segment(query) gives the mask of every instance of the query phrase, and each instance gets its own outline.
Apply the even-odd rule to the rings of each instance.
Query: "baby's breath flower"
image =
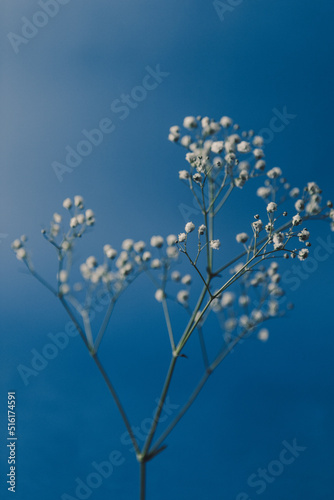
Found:
[[[162,289],[157,289],[155,293],[155,298],[158,302],[162,302],[164,298],[164,293]]]
[[[160,260],[156,258],[157,259],[153,259],[151,263],[151,267],[154,269],[158,269],[161,268],[161,264],[162,265]]]
[[[173,234],[169,234],[171,235],[168,235],[166,239],[167,243],[168,246],[172,246],[176,244],[177,240],[177,236]]]
[[[73,228],[77,227],[78,223],[79,223],[77,217],[72,217],[70,220],[70,227]]]
[[[304,201],[301,199],[300,199],[296,201],[294,206],[295,206],[296,211],[299,212],[303,211],[305,207]]]
[[[176,282],[180,281],[181,277],[181,275],[179,271],[176,270],[171,273],[171,279]]]
[[[261,197],[261,198],[265,199],[269,197],[271,193],[271,189],[268,187],[259,187],[257,190],[257,196]]]
[[[179,255],[179,253],[178,249],[174,246],[169,246],[168,248],[167,246],[166,252],[167,256],[172,259],[176,259]]]
[[[185,157],[186,161],[187,161],[191,164],[193,164],[196,160],[197,158],[195,153],[193,152],[188,152]]]
[[[199,235],[203,235],[204,234],[206,230],[206,226],[203,224],[201,225],[200,225],[198,229],[198,233]]]
[[[188,171],[186,170],[182,170],[180,171],[179,172],[179,179],[184,180],[185,180],[189,179],[190,175]]]
[[[185,117],[183,122],[183,126],[188,129],[192,129],[197,127],[197,122],[195,117],[193,116],[189,116]]]
[[[233,303],[235,298],[235,294],[231,292],[224,292],[221,298],[221,303],[222,307],[227,307],[232,305]]]
[[[96,267],[97,265],[97,261],[95,257],[93,256],[91,256],[86,259],[86,263],[89,269],[92,269]]]
[[[220,120],[220,124],[225,128],[226,128],[230,127],[232,123],[232,119],[226,116],[223,116]]]
[[[83,209],[84,207],[84,201],[82,196],[77,195],[75,196],[74,197],[74,205],[80,209]]]
[[[22,243],[20,239],[16,239],[12,242],[11,247],[14,250],[18,250],[20,247],[21,249]]]
[[[254,157],[258,160],[263,158],[264,157],[264,153],[262,149],[258,148],[255,148],[253,151],[253,153]]]
[[[296,215],[292,217],[292,222],[293,226],[297,226],[301,224],[302,223],[302,219],[300,215],[298,214],[296,214]]]
[[[251,146],[249,142],[245,141],[241,141],[237,146],[237,148],[238,152],[243,153],[247,153],[251,151]]]
[[[236,235],[236,241],[239,243],[246,243],[249,237],[248,237],[247,233],[243,232]]]
[[[262,147],[263,145],[264,140],[263,137],[259,136],[254,136],[252,142],[255,147]]]
[[[92,209],[87,209],[85,213],[86,219],[86,224],[89,226],[93,225],[95,222],[95,215]]]
[[[224,142],[222,141],[214,141],[216,142],[212,142],[211,149],[212,152],[218,154],[220,154],[223,150],[224,146]]]
[[[302,229],[298,234],[299,241],[303,242],[308,240],[310,235],[310,232],[305,228],[306,229]]]
[[[282,171],[279,167],[275,167],[273,168],[267,172],[267,176],[272,179],[273,179],[277,178],[282,175]]]
[[[192,178],[193,178],[194,181],[199,184],[201,183],[202,178],[201,174],[197,173],[195,173]]]
[[[144,241],[139,241],[135,243],[134,242],[133,248],[134,246],[134,250],[138,253],[142,253],[145,248],[145,246],[146,246]]]
[[[108,259],[114,259],[116,257],[117,253],[117,251],[116,250],[112,248],[110,244],[106,244],[105,246],[104,244],[103,250]]]
[[[71,247],[71,245],[69,241],[68,240],[64,240],[61,245],[61,247],[65,252],[69,250]]]
[[[68,210],[72,207],[72,202],[70,198],[66,198],[63,202],[63,207]]]
[[[308,182],[307,187],[308,192],[312,195],[315,194],[321,193],[321,190],[318,185],[314,182]]]
[[[258,170],[263,171],[265,169],[266,165],[265,161],[263,160],[260,160],[256,161],[255,165],[255,169]]]
[[[307,258],[309,254],[309,250],[305,248],[304,248],[300,250],[299,249],[298,255],[298,259],[302,261],[306,259]]]
[[[59,280],[62,284],[63,283],[67,282],[68,278],[68,272],[65,270],[61,270],[59,273]]]
[[[296,198],[298,197],[300,193],[300,189],[296,187],[290,190],[289,194],[291,198]]]
[[[215,239],[217,240],[211,240],[210,243],[210,247],[213,249],[218,250],[220,248],[221,244],[219,239]]]
[[[160,248],[164,245],[163,244],[164,241],[162,237],[158,235],[159,236],[152,236],[150,243],[152,247]]]
[[[180,290],[177,295],[177,297],[176,297],[178,302],[183,305],[187,305],[189,297],[189,292],[186,290]]]
[[[262,229],[263,228],[263,224],[261,220],[259,219],[252,223],[253,231],[254,229],[255,233],[259,233]]]
[[[274,213],[277,209],[277,204],[273,202],[270,202],[267,206],[267,212],[270,213]]]
[[[78,224],[82,225],[85,221],[85,217],[84,214],[81,213],[76,216],[76,221],[77,219]]]
[[[134,244],[134,240],[130,239],[125,239],[122,243],[122,249],[126,251],[128,251],[132,250]]]
[[[64,283],[60,286],[59,290],[62,295],[65,295],[69,293],[70,292],[70,288],[68,284]]]
[[[61,223],[62,219],[61,215],[57,214],[59,213],[54,213],[53,215],[53,219],[56,223],[60,224],[58,223]]]
[[[263,328],[261,329],[260,329],[257,335],[258,339],[264,342],[266,342],[267,341],[269,337],[269,333],[268,329]]]
[[[145,262],[149,261],[151,258],[151,253],[149,251],[145,251],[142,256],[142,260]]]
[[[284,234],[281,232],[280,232],[273,235],[273,239],[274,249],[277,250],[284,248]]]
[[[24,260],[27,256],[26,250],[22,247],[20,248],[16,251],[16,256],[18,260]]]
[[[187,222],[189,223],[186,223],[185,227],[185,231],[186,233],[190,233],[195,229],[195,225],[191,222]]]
[[[250,300],[249,296],[245,295],[242,295],[240,296],[238,301],[240,306],[243,307],[247,306],[250,302]]]
[[[191,143],[192,141],[191,136],[187,135],[186,135],[182,137],[180,143],[183,145],[181,146],[188,147]]]
[[[192,281],[192,278],[190,274],[188,274],[184,276],[181,281],[182,283],[182,284],[186,285],[190,285]]]

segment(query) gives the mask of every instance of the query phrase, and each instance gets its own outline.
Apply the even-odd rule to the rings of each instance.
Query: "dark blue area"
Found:
[[[1,498],[11,498],[4,480],[7,469],[6,434],[6,391],[17,391],[18,444],[17,500],[60,499],[62,494],[74,495],[76,477],[85,480],[94,470],[92,463],[105,461],[115,449],[125,459],[89,498],[127,500],[137,499],[137,465],[129,444],[121,443],[124,426],[100,376],[78,337],[71,338],[67,347],[25,386],[16,367],[31,362],[33,348],[40,352],[49,340],[48,334],[63,331],[68,319],[56,300],[26,273],[10,251],[10,241],[27,233],[35,262],[42,275],[52,278],[56,272],[56,256],[40,235],[40,230],[61,207],[63,199],[80,193],[96,214],[97,224],[77,250],[77,262],[101,251],[106,242],[118,248],[125,237],[148,240],[153,234],[180,233],[184,224],[179,204],[191,204],[190,196],[178,179],[178,171],[185,168],[184,151],[166,140],[170,125],[181,124],[185,115],[231,116],[244,129],[267,129],[275,111],[285,108],[296,117],[266,146],[267,165],[280,166],[293,186],[315,181],[323,188],[325,197],[333,199],[334,179],[332,162],[333,122],[333,39],[334,3],[328,0],[245,0],[238,2],[175,1],[163,2],[126,0],[122,2],[97,1],[69,2],[15,54],[7,33],[21,34],[23,15],[31,20],[40,7],[37,2],[3,0],[0,17],[2,63],[1,84],[1,240],[1,383],[0,414]],[[307,448],[259,495],[263,500],[333,499],[333,417],[333,284],[334,254],[314,272],[307,273],[299,289],[288,293],[296,308],[285,318],[271,323],[269,343],[245,342],[228,357],[168,441],[168,449],[148,465],[148,500],[253,500],[259,496],[247,483],[249,477],[278,458],[286,440]],[[101,355],[135,426],[151,416],[169,363],[168,339],[159,305],[153,298],[153,288],[143,279],[127,292],[118,306]],[[112,120],[116,129],[60,183],[50,164],[64,161],[66,146],[75,147],[82,138],[82,129],[94,129],[104,117]],[[123,120],[109,108],[112,102],[141,83],[147,68],[159,66],[170,74]],[[233,240],[235,233],[244,229],[243,221],[252,218],[256,205],[251,187],[228,206],[222,224],[225,241]],[[196,365],[195,342],[178,368],[170,397],[171,404],[182,404],[201,374]],[[325,239],[329,228],[321,225],[314,229]],[[173,322],[185,323],[185,316],[175,312]],[[222,15],[222,4],[235,5]]]

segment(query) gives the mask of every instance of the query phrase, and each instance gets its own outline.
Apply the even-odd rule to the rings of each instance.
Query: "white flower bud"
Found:
[[[66,198],[63,202],[63,207],[68,210],[72,207],[72,202],[70,198]]]
[[[62,284],[63,283],[67,282],[68,278],[68,272],[65,270],[61,270],[59,274],[59,280]]]
[[[84,201],[82,196],[77,195],[75,196],[74,197],[74,205],[79,208],[82,209],[84,206]]]
[[[185,231],[186,233],[190,233],[195,229],[195,225],[191,222],[187,222],[189,223],[186,223],[185,227]]]
[[[247,233],[243,232],[236,235],[236,241],[239,243],[246,243],[249,237],[248,237]]]
[[[211,240],[210,243],[210,247],[213,249],[218,250],[220,248],[221,244],[219,239],[215,239],[217,240]]]
[[[161,236],[152,236],[150,243],[152,247],[161,248],[163,245],[164,240],[163,239]]]
[[[162,289],[157,289],[155,293],[155,298],[158,302],[162,302],[164,298],[164,293]]]
[[[188,274],[184,276],[181,281],[182,283],[182,284],[186,285],[190,285],[192,281],[192,278],[190,274]]]
[[[257,335],[258,339],[264,342],[266,342],[267,341],[269,337],[269,333],[268,329],[263,328],[261,329],[260,329]]]

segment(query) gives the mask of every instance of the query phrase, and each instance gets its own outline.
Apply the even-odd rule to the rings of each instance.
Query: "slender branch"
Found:
[[[163,296],[162,303],[165,319],[168,331],[172,352],[174,352],[175,348],[175,343],[169,314],[167,302],[165,296]]]
[[[102,375],[115,402],[123,420],[128,432],[134,447],[137,455],[140,455],[140,450],[137,441],[135,437],[128,419],[124,409],[116,392],[111,382],[100,361],[96,353],[92,353],[92,357],[94,361]]]
[[[146,496],[146,463],[145,461],[141,461],[140,464],[140,500],[145,500]]]
[[[74,324],[80,335],[84,343],[88,350],[90,350],[90,347],[87,341],[86,335],[85,334],[71,310],[66,302],[63,297],[64,296],[60,296],[59,299]]]

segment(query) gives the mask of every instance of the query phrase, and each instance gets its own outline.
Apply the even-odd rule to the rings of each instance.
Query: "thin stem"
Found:
[[[90,347],[87,341],[86,335],[85,334],[71,310],[66,302],[62,296],[60,296],[59,299],[74,324],[80,335],[84,343],[88,350],[90,350]]]
[[[140,450],[128,419],[124,409],[116,392],[111,382],[100,361],[98,357],[96,352],[92,354],[92,357],[99,370],[102,375],[115,402],[123,420],[128,432],[134,447],[137,455],[140,455]]]
[[[99,346],[101,342],[107,327],[112,313],[115,305],[115,301],[114,298],[112,298],[102,324],[99,331],[94,344],[94,350],[97,354]]]
[[[162,303],[165,319],[168,331],[172,352],[174,352],[175,348],[175,344],[174,339],[173,332],[170,319],[167,302],[165,296],[164,296],[162,300]]]
[[[231,193],[234,188],[234,186],[235,185],[231,184],[228,189],[221,201],[218,205],[214,213],[216,216],[221,209],[229,197]]]
[[[146,463],[145,461],[141,461],[140,464],[140,500],[145,500],[146,496]]]
[[[148,451],[154,436],[163,407],[169,388],[174,370],[177,359],[177,357],[173,356],[171,361],[159,401],[158,406],[156,410],[151,428],[143,448],[142,455],[144,458]]]

